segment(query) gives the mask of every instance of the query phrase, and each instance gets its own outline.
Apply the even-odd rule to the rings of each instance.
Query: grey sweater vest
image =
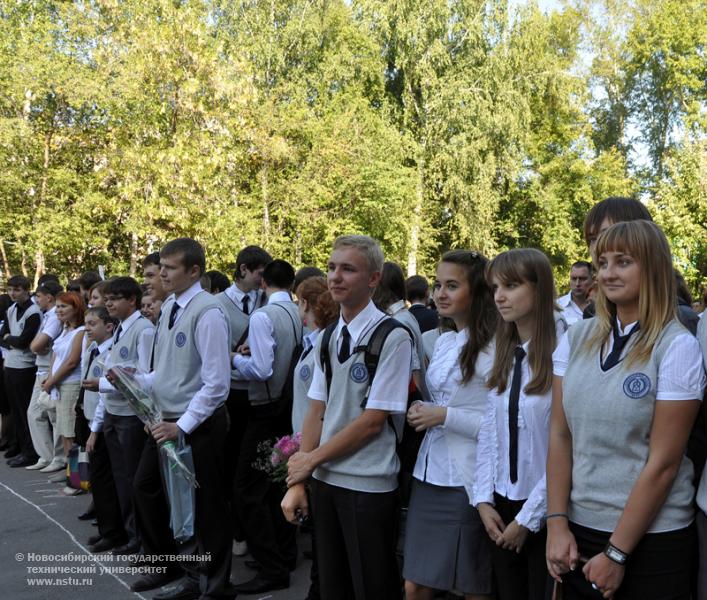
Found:
[[[272,322],[275,347],[273,370],[272,376],[266,382],[254,381],[249,381],[248,398],[251,405],[263,405],[279,400],[286,380],[293,352],[297,343],[301,341],[302,329],[297,307],[293,302],[275,302],[257,310],[265,312]]]
[[[315,347],[312,347],[307,354],[300,358],[294,370],[293,389],[292,427],[294,432],[302,431],[303,422],[309,407],[308,393],[312,382],[315,363]]]
[[[97,379],[103,376],[103,370],[99,362],[99,358],[106,356],[110,350],[108,349],[96,356],[91,364],[90,369],[88,366],[88,359],[93,348],[97,347],[94,341],[85,349],[82,355],[81,368],[82,379]],[[90,421],[94,419],[99,400],[99,392],[95,391],[85,390],[83,399],[84,405],[83,411],[86,418]]]
[[[400,466],[396,451],[396,434],[387,422],[380,433],[352,454],[321,464],[312,475],[317,479],[332,485],[356,491],[380,493],[393,491],[398,487],[397,476]],[[320,445],[324,444],[362,414],[361,404],[369,384],[367,370],[363,361],[364,352],[352,353],[346,362],[339,364],[337,357],[337,338],[332,334],[329,349],[332,371],[332,378],[325,410]],[[389,335],[382,349],[379,365],[385,362],[387,354],[404,339],[409,339],[408,333],[402,329],[395,329]],[[320,365],[320,346],[324,336],[319,336],[314,352],[316,363]],[[366,346],[375,327],[371,328],[357,343],[358,346]],[[403,421],[396,414],[396,429],[402,433]]]
[[[36,355],[28,349],[9,348],[4,350],[4,365],[6,368],[19,369],[31,368],[35,366]],[[11,305],[7,312],[7,318],[9,331],[10,335],[15,336],[21,335],[28,317],[36,314],[41,316],[41,310],[34,304],[28,307],[19,319],[17,319],[17,303]]]
[[[35,363],[39,372],[48,373],[51,362],[52,354],[51,350],[43,355],[37,354],[36,356]],[[55,307],[46,312],[42,314],[40,329],[40,333],[50,315],[55,313]]]
[[[231,351],[234,351],[236,345],[242,337],[248,327],[251,313],[247,315],[243,312],[241,307],[236,304],[225,292],[221,292],[214,297],[220,302],[227,321],[229,326],[229,335]],[[239,380],[235,379],[235,370],[232,370],[231,381],[231,389],[248,389],[249,385],[249,381]],[[258,304],[261,300],[261,295],[259,294],[257,300]]]
[[[658,366],[673,340],[686,330],[676,321],[670,322],[663,330],[648,361],[627,366],[624,359],[605,373],[601,368],[600,357],[596,351],[586,352],[583,347],[597,327],[597,319],[588,319],[574,324],[568,331],[570,347],[570,359],[563,381],[563,406],[572,438],[572,486],[569,508],[570,519],[579,524],[599,531],[613,531],[624,508],[632,489],[648,459],[651,428],[655,409]],[[678,473],[663,506],[648,529],[648,533],[671,531],[688,526],[693,519],[692,499],[694,494],[692,464],[684,455]],[[635,337],[628,343],[627,353],[635,342]]]
[[[164,303],[155,338],[153,397],[162,411],[163,417],[169,419],[179,419],[185,412],[190,402],[196,393],[203,385],[201,374],[202,362],[195,345],[195,331],[199,319],[204,312],[215,307],[222,311],[221,304],[209,292],[201,291],[188,304],[171,330],[169,328],[169,318],[174,298]]]
[[[123,363],[138,363],[138,345],[141,333],[145,330],[154,328],[152,324],[148,319],[141,316],[131,324],[128,329],[122,332],[119,341],[113,343],[109,351],[110,363],[111,365]],[[123,416],[131,416],[135,414],[126,401],[121,393],[116,390],[112,392],[104,393],[103,398],[106,411],[112,415]]]

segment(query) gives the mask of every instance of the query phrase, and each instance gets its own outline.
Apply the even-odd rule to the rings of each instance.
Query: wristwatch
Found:
[[[608,542],[604,550],[604,554],[611,560],[616,563],[622,566],[626,564],[629,555],[625,553],[619,549],[609,542]]]

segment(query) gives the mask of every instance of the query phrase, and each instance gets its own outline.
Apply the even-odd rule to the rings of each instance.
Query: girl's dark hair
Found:
[[[485,277],[485,271],[489,260],[476,251],[460,250],[454,250],[446,253],[442,256],[441,262],[454,264],[459,266],[465,270],[471,300],[467,317],[468,339],[460,355],[460,363],[463,384],[469,382],[474,375],[476,362],[479,354],[492,340],[495,332],[498,316],[493,297],[492,291]]]
[[[609,197],[595,204],[586,215],[583,230],[586,243],[589,244],[591,238],[598,235],[601,224],[607,219],[613,224],[623,222],[638,220],[643,220],[652,221],[652,218],[647,208],[638,200],[632,198],[618,197]]]
[[[524,389],[527,394],[543,394],[552,387],[552,354],[557,342],[556,326],[554,317],[555,299],[555,289],[551,266],[547,256],[537,249],[527,248],[519,248],[501,253],[490,262],[487,269],[487,280],[491,286],[495,277],[506,283],[528,283],[533,289],[535,295],[533,314],[534,327],[528,347],[528,364],[530,368],[531,379]],[[521,343],[516,324],[499,318],[497,327],[495,357],[488,385],[492,389],[496,388],[499,393],[503,393],[507,385],[516,347]]]
[[[372,300],[381,311],[385,311],[393,304],[405,298],[405,278],[401,267],[394,262],[385,261],[381,273],[381,279],[374,292]]]

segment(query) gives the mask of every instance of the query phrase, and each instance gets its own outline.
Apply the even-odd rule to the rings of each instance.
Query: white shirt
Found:
[[[423,351],[417,348],[418,341],[413,338],[413,347],[411,367],[413,371],[417,371],[421,370],[421,356],[424,356]],[[401,313],[408,310],[406,306],[405,300],[401,300],[390,305],[386,311],[388,315],[394,318]],[[419,330],[419,325],[416,331],[403,321],[401,321],[404,325],[410,329],[414,335],[419,334],[420,338],[422,334]],[[416,320],[415,323],[417,325]]]
[[[572,325],[573,323],[583,319],[583,311],[572,299],[571,292],[557,299],[558,304],[562,309],[562,313],[568,325]]]
[[[371,387],[366,409],[377,409],[399,414],[405,414],[407,407],[410,369],[412,354],[412,344],[408,335],[379,362]],[[350,351],[360,344],[360,340],[387,316],[377,308],[371,300],[366,307],[347,324],[342,315],[333,334],[337,340],[336,347],[338,351],[342,343],[341,330],[346,325],[350,336]],[[311,399],[326,402],[327,396],[326,379],[319,365],[315,362],[313,378],[308,395]],[[336,356],[332,356],[331,361],[337,361]]]
[[[679,401],[701,399],[705,385],[705,375],[699,360],[694,359],[700,356],[700,348],[697,339],[687,331],[675,337],[664,356],[662,361],[658,367],[656,400]],[[566,371],[570,357],[570,346],[566,333],[553,354],[553,375],[563,377]],[[604,345],[602,354],[597,360],[605,359],[613,347],[613,333]],[[625,335],[631,331],[637,322],[634,322],[622,327],[621,323],[617,320],[620,335]],[[628,344],[622,353],[622,357],[631,350]]]
[[[150,368],[151,352],[155,331],[154,327],[149,327],[141,330],[138,340],[137,346],[138,362],[137,366],[140,372],[145,373],[149,372]],[[121,338],[125,335],[132,325],[136,323],[141,317],[141,311],[137,310],[119,324],[121,331]],[[106,393],[114,392],[115,388],[110,383],[104,376],[99,379],[99,393]],[[110,357],[106,357],[106,369],[111,368]],[[116,328],[116,332],[111,339],[111,345],[114,343],[118,328]]]
[[[93,432],[98,432],[102,431],[105,413],[105,408],[103,396],[99,388],[98,402],[94,416],[94,418],[90,424],[90,430]],[[113,342],[113,338],[111,337],[96,346],[95,342],[91,342],[88,346],[84,348],[84,353],[89,353],[96,347],[98,348],[98,356],[109,350]],[[81,376],[87,379],[93,379],[84,372]],[[82,369],[84,366],[82,360]]]
[[[447,430],[463,430],[469,438],[477,438],[480,423],[468,422],[468,412],[460,407],[452,407],[448,405],[452,397],[462,383],[462,374],[459,362],[461,352],[468,340],[468,328],[458,332],[446,332],[439,337],[435,345],[433,355],[426,374],[427,384],[432,403],[436,406],[447,407],[445,422],[441,425],[429,428],[426,432],[420,447],[413,474],[416,479],[440,486],[451,487],[463,486],[464,482],[455,465],[455,457],[448,445],[447,438]],[[466,396],[482,396],[484,403],[487,393],[485,383],[493,364],[493,355],[488,352],[481,352],[477,359],[474,371],[474,386],[469,390],[465,390]]]
[[[225,290],[225,294],[234,302],[238,308],[242,310],[242,302],[244,296],[248,296],[249,300],[248,305],[248,315],[252,314],[254,310],[258,308],[257,304],[259,297],[258,290],[256,289],[244,293],[234,282],[230,287]]]
[[[235,377],[240,380],[257,381],[266,381],[272,377],[275,357],[276,343],[272,321],[265,311],[256,311],[251,317],[249,323],[248,343],[250,350],[250,357],[239,354],[233,356],[232,365],[236,370]],[[268,298],[268,303],[294,304],[288,292],[279,291],[274,293]]]
[[[477,472],[473,502],[475,506],[482,502],[494,504],[494,492],[511,500],[525,500],[523,507],[515,518],[518,523],[535,532],[542,527],[546,511],[546,464],[549,435],[549,423],[552,393],[551,389],[541,395],[527,395],[524,390],[531,378],[527,354],[522,366],[518,421],[518,479],[514,484],[510,480],[509,449],[509,400],[513,365],[509,377],[509,381],[504,393],[499,395],[495,389],[489,391],[486,415],[479,434],[477,454]],[[522,345],[527,353],[529,342]]]
[[[56,373],[71,354],[71,350],[75,336],[84,331],[84,327],[81,326],[71,330],[64,329],[58,338],[55,340],[53,349],[54,353],[54,358],[52,366],[52,374]],[[80,381],[81,377],[80,366],[80,360],[79,364],[56,385],[58,386],[64,383]],[[53,390],[57,390],[56,386]]]
[[[203,384],[191,400],[184,414],[178,419],[177,424],[182,431],[189,434],[223,404],[230,390],[230,363],[229,359],[230,345],[228,326],[224,314],[216,305],[203,312],[197,323],[195,330],[195,345],[201,360],[200,376]],[[185,308],[194,297],[203,290],[198,281],[175,299],[180,308],[176,312],[175,323],[179,320]],[[156,372],[152,371],[139,379],[150,390]]]
[[[56,307],[53,307],[45,312],[42,317],[42,321],[39,333],[46,335],[53,342],[62,332],[63,326],[56,316]],[[46,371],[38,370],[37,375],[46,374]],[[50,344],[50,350],[48,350],[47,354],[51,354],[52,350]]]

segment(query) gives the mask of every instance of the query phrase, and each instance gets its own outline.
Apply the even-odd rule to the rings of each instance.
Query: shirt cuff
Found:
[[[102,431],[102,429],[103,423],[97,423],[94,418],[90,425],[90,431],[94,433],[98,433]]]
[[[186,434],[191,434],[193,430],[201,424],[201,421],[200,421],[188,412],[187,412],[178,419],[176,423],[179,428]]]
[[[99,377],[99,393],[108,393],[115,392],[115,389],[105,376]]]

